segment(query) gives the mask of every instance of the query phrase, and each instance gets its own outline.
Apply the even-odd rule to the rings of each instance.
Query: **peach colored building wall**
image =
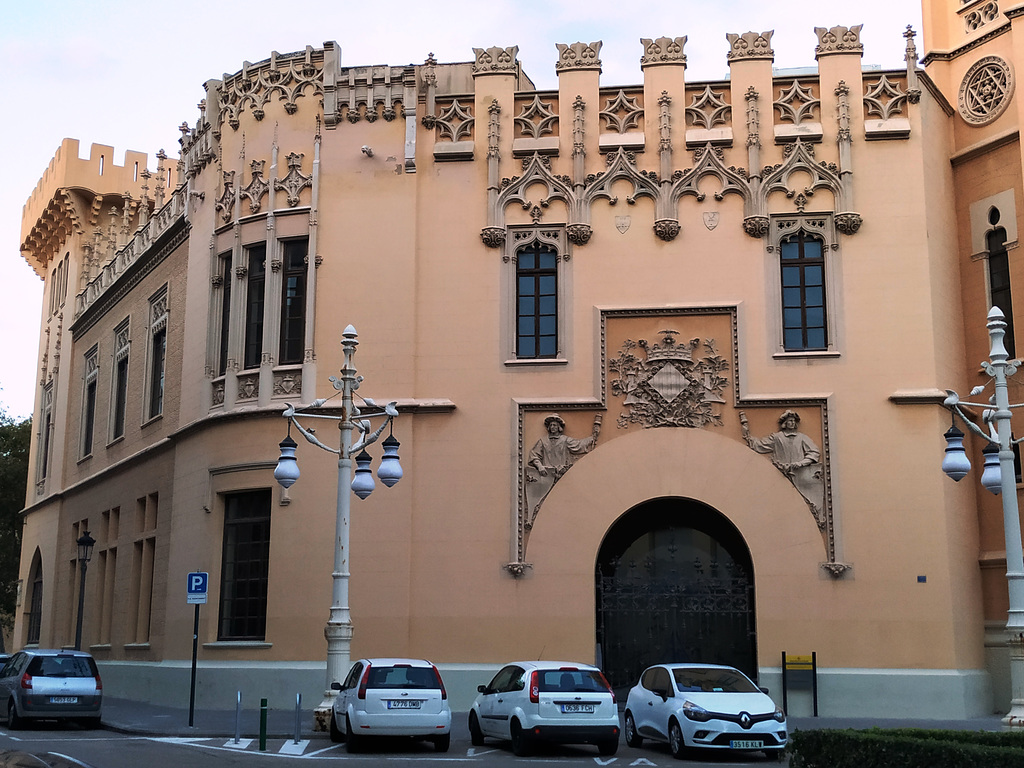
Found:
[[[272,480],[287,406],[333,396],[345,325],[359,330],[360,395],[398,403],[403,482],[351,503],[353,655],[413,655],[439,662],[459,707],[494,666],[512,657],[566,657],[610,663],[599,591],[623,525],[666,503],[675,531],[712,520],[734,532],[721,541],[748,553],[753,675],[778,689],[780,652],[818,652],[823,713],[855,715],[930,701],[922,716],[958,717],[989,713],[1003,701],[992,693],[1002,655],[989,636],[1000,611],[998,578],[980,553],[998,548],[993,507],[966,482],[954,486],[938,470],[948,415],[940,406],[945,386],[970,390],[971,353],[982,354],[971,312],[985,298],[965,253],[972,221],[960,189],[982,198],[1021,185],[1014,142],[956,160],[958,151],[995,138],[1003,125],[972,133],[956,123],[946,86],[969,63],[941,63],[933,79],[916,68],[862,72],[861,49],[829,43],[856,30],[821,30],[813,73],[773,72],[769,31],[730,39],[728,82],[689,83],[683,60],[655,56],[663,41],[645,41],[641,88],[605,85],[583,42],[558,66],[559,90],[536,93],[512,52],[460,64],[345,68],[334,45],[269,59],[208,83],[201,115],[183,136],[180,183],[159,206],[131,197],[129,236],[88,271],[65,307],[51,477],[29,491],[23,579],[38,546],[45,580],[43,642],[64,643],[72,593],[63,585],[77,523],[106,528],[102,577],[89,570],[85,635],[113,689],[137,697],[179,684],[190,654],[192,607],[184,599],[186,573],[209,571],[211,595],[200,620],[201,702],[222,707],[233,685],[296,686],[312,697],[323,691],[324,625],[330,604],[337,470],[335,457],[300,440],[301,479],[285,493]],[[79,456],[85,352],[95,343],[105,355],[118,322],[132,318],[132,362],[146,358],[149,300],[168,285],[167,387],[163,416],[147,424],[145,367],[131,369],[126,438]],[[240,641],[220,637],[226,499],[236,491],[271,491],[265,636]],[[822,241],[826,261],[828,345],[798,351],[783,344],[779,250],[785,234],[801,230]],[[558,349],[537,360],[516,352],[517,272],[522,246],[533,241],[556,248]],[[303,357],[295,363],[278,360],[284,248],[298,237],[308,240]],[[800,413],[799,430],[815,445],[817,474],[796,484],[746,443],[775,433],[786,409]],[[573,440],[600,431],[544,498],[530,456],[555,411]],[[249,247],[267,244],[261,357],[244,364]],[[38,216],[56,197],[66,144],[26,208]],[[87,257],[84,237],[37,254],[44,275],[67,247],[79,275]],[[51,366],[54,318],[45,317],[41,359]],[[102,197],[101,181],[80,179],[73,194]],[[100,402],[110,397],[109,359],[100,367]],[[146,637],[139,630],[146,588],[152,596]],[[15,639],[25,638],[30,610],[24,606]],[[317,438],[338,444],[329,422]]]

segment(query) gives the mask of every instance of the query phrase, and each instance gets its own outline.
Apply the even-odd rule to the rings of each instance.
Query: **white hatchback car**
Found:
[[[572,662],[542,661],[522,661],[505,665],[489,683],[478,687],[479,694],[473,704],[469,716],[469,728],[473,746],[481,746],[487,736],[510,741],[515,755],[529,755],[538,741],[567,744],[595,744],[601,755],[610,756],[617,752],[619,737],[619,718],[614,694],[600,669],[589,665]]]
[[[330,735],[333,742],[346,742],[347,752],[358,752],[368,736],[407,736],[431,741],[438,752],[447,752],[450,745],[451,712],[445,687],[438,669],[427,660],[396,658],[360,659],[354,663],[344,683],[334,683],[331,687],[337,691],[330,726]]]
[[[727,666],[700,664],[664,664],[650,667],[641,674],[640,682],[629,691],[624,716],[624,731],[627,745],[638,748],[645,738],[668,743],[674,757],[682,758],[687,748],[696,747],[740,751],[760,751],[781,759],[787,743],[786,715],[767,694],[737,669]]]

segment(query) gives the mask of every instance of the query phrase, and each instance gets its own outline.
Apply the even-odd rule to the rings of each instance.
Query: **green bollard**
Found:
[[[260,721],[259,744],[259,752],[266,752],[267,730],[267,724],[268,702],[267,698],[261,698],[260,709]]]

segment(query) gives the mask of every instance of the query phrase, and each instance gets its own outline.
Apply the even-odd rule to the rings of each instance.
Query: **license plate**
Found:
[[[561,704],[561,712],[568,714],[594,714],[596,705],[594,704],[582,704],[570,703],[570,704]]]
[[[730,744],[731,748],[735,749],[752,750],[759,750],[763,748],[763,741],[757,740],[733,740]]]
[[[420,709],[422,702],[419,700],[387,700],[387,709]]]
[[[73,696],[51,696],[49,699],[49,703],[54,704],[78,704],[78,698]]]

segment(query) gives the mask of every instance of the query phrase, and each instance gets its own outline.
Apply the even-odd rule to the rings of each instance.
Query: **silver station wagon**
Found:
[[[102,683],[95,661],[91,655],[81,651],[46,649],[30,649],[17,652],[0,668],[0,700],[7,717],[7,724],[10,729],[18,729],[29,719],[75,719],[90,727],[99,727],[101,719]]]

